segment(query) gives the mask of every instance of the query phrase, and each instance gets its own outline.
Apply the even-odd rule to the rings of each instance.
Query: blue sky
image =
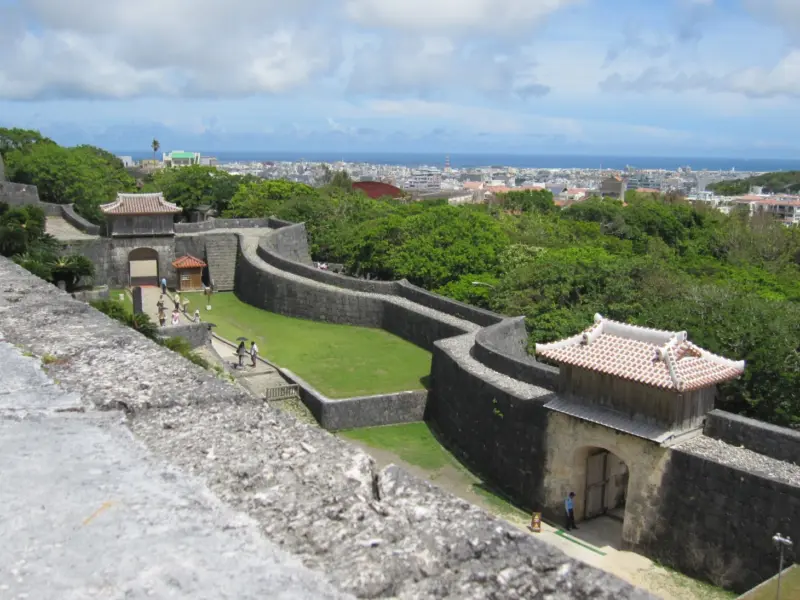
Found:
[[[800,157],[800,0],[292,0],[0,0],[0,126],[36,127],[63,144],[93,143],[115,150],[146,150],[155,135],[164,149],[447,152],[451,153],[606,154],[665,156]]]

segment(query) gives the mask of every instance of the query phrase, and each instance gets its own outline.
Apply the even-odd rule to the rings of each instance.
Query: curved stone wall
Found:
[[[559,372],[557,368],[541,363],[527,353],[528,334],[525,328],[525,317],[505,319],[499,323],[484,328],[477,333],[471,353],[476,360],[505,375],[530,384],[556,390]]]
[[[61,206],[61,214],[66,221],[76,228],[90,235],[100,235],[101,227],[90,222],[78,214],[74,209],[74,205],[70,204]]]
[[[436,342],[433,354],[430,392],[425,416],[434,422],[446,442],[475,472],[522,506],[531,509],[541,509],[542,489],[546,451],[547,411],[543,405],[555,395],[551,391],[513,379],[489,368],[473,358],[469,353],[474,341],[474,333]]]

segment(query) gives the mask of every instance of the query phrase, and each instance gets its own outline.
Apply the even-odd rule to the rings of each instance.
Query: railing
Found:
[[[295,384],[288,385],[266,388],[266,401],[271,401],[282,400],[292,398],[299,398],[299,385]]]

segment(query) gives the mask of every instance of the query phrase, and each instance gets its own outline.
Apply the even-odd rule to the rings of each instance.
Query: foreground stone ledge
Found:
[[[226,383],[22,270],[6,259],[0,258],[0,329],[6,340],[40,356],[52,355],[47,371],[65,391],[79,394],[86,409],[123,407],[130,429],[157,456],[201,478],[222,501],[253,518],[266,538],[301,558],[305,565],[322,572],[341,590],[366,598],[596,598],[619,599],[652,597],[610,575],[567,558],[562,552],[393,466],[378,472],[368,455],[317,428],[303,424],[255,400],[234,384]]]

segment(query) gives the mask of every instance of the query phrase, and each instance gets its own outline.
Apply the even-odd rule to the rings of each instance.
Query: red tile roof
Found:
[[[176,269],[199,268],[203,268],[207,266],[205,262],[193,256],[189,255],[185,255],[175,260],[172,264]]]
[[[603,373],[655,387],[683,392],[704,388],[740,376],[744,370],[745,361],[733,361],[716,355],[696,346],[687,340],[686,332],[670,332],[629,325],[605,319],[596,314],[594,325],[581,334],[552,343],[536,345],[536,354],[557,362]]]
[[[398,198],[403,196],[403,191],[397,187],[383,182],[367,181],[353,182],[353,188],[362,191],[371,198],[376,199],[387,196],[394,198]]]
[[[116,200],[110,203],[101,205],[100,208],[103,213],[113,215],[138,215],[161,214],[173,214],[180,213],[182,209],[176,205],[168,202],[163,197],[163,193],[144,193],[140,194],[118,193]]]

